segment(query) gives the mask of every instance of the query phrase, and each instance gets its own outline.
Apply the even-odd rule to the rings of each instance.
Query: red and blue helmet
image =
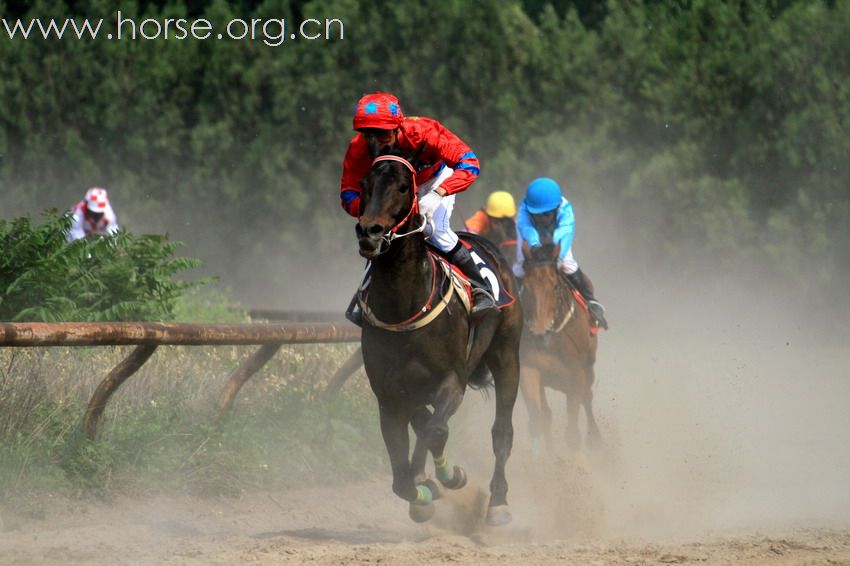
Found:
[[[388,93],[377,92],[365,95],[360,99],[355,110],[353,129],[358,130],[366,128],[386,130],[394,130],[400,126],[404,117],[397,97]]]
[[[562,199],[561,189],[559,184],[555,180],[545,177],[534,179],[528,186],[525,200],[528,211],[532,214],[540,214],[552,211],[560,207]]]

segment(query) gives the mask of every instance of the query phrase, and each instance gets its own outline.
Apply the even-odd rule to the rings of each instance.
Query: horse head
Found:
[[[561,285],[561,276],[557,265],[560,250],[560,246],[549,243],[538,247],[530,248],[527,243],[523,241],[524,271],[524,297],[527,327],[534,336],[544,336],[553,331],[559,314],[559,289]]]
[[[355,229],[358,240],[360,255],[368,259],[373,259],[388,250],[392,240],[399,236],[396,232],[401,228],[419,224],[421,220],[418,213],[417,189],[414,164],[417,155],[406,156],[397,151],[391,151],[375,158],[371,168],[361,181],[361,215]]]

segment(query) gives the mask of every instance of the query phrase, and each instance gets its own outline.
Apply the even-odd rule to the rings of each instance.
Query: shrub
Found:
[[[188,289],[207,283],[208,279],[191,282],[174,280],[175,273],[199,266],[200,260],[174,256],[175,250],[183,244],[159,235],[134,235],[124,231],[109,237],[66,242],[65,233],[70,225],[70,218],[53,210],[43,213],[45,222],[36,226],[29,217],[0,221],[0,246],[4,251],[0,264],[0,320],[20,322],[167,320],[172,320],[176,300]]]

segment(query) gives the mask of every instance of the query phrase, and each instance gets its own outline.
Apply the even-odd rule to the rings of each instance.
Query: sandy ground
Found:
[[[652,540],[636,537],[596,537],[576,532],[559,540],[518,521],[506,528],[484,528],[471,519],[470,509],[457,501],[443,501],[432,523],[420,526],[406,520],[405,505],[388,496],[384,480],[337,489],[309,489],[282,494],[253,494],[237,500],[179,500],[117,501],[106,504],[70,504],[74,507],[58,510],[42,521],[26,521],[7,516],[4,532],[0,533],[0,564],[225,564],[246,563],[269,564],[294,563],[337,564],[360,563],[405,564],[438,563],[486,564],[541,564],[559,562],[591,564],[689,563],[726,564],[850,564],[850,529],[777,529],[767,532],[710,533],[678,539]],[[477,488],[469,485],[460,499],[466,504],[476,500]]]

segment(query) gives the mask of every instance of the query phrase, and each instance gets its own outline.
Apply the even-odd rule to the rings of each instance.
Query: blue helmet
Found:
[[[539,214],[549,212],[558,208],[561,204],[562,197],[560,185],[554,180],[546,177],[534,179],[528,186],[525,200],[528,211],[532,214]]]

